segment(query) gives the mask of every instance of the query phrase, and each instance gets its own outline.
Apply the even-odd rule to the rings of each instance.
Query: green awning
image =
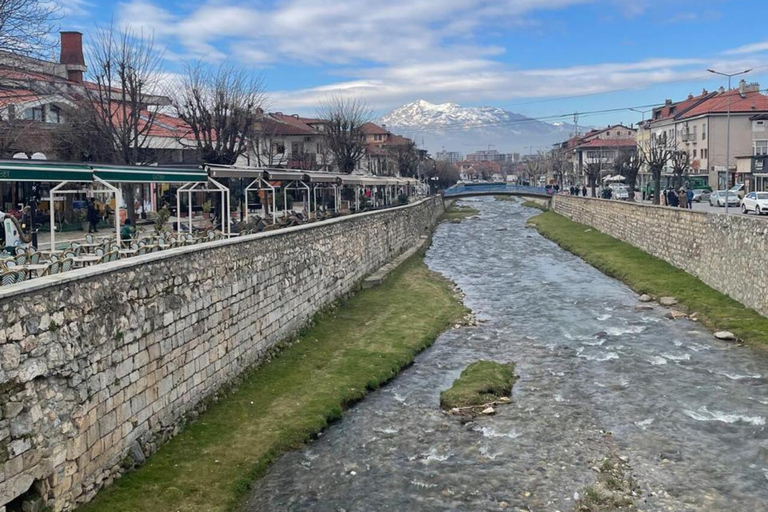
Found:
[[[56,163],[41,161],[14,160],[12,161],[0,161],[0,181],[56,182],[89,182],[93,181],[93,174],[91,169],[88,165],[82,164],[76,164]]]
[[[206,182],[208,178],[208,174],[204,169],[196,168],[168,168],[149,166],[128,166],[94,165],[93,169],[95,176],[105,181],[112,183],[179,183]]]

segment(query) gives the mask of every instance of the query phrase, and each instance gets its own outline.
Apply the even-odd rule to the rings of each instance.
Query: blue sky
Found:
[[[768,87],[768,32],[765,24],[766,0],[392,0],[375,2],[362,0],[68,0],[61,28],[93,32],[94,26],[111,22],[153,34],[157,45],[166,48],[166,70],[171,78],[190,60],[228,61],[262,74],[270,94],[270,110],[311,114],[328,95],[345,94],[365,99],[379,114],[419,98],[436,103],[453,102],[468,106],[495,105],[534,117],[654,104],[720,86],[724,81],[705,72],[709,66],[731,72],[753,66],[749,79]],[[626,111],[616,113],[582,116],[582,124],[598,125],[613,122],[636,122],[642,115]]]

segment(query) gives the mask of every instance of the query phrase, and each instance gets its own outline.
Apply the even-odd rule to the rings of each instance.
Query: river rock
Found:
[[[676,298],[672,297],[661,297],[659,300],[659,304],[666,307],[673,306],[677,304],[678,302]]]
[[[670,310],[670,311],[666,313],[665,317],[672,320],[677,320],[687,318],[686,314],[680,311],[676,310]]]
[[[637,304],[635,308],[636,311],[648,311],[653,310],[653,307],[651,305],[647,304]]]
[[[645,303],[652,302],[654,298],[647,294],[644,294],[639,297],[639,301]]]
[[[506,231],[509,229],[507,228],[498,228],[495,230],[500,232],[502,231]]]
[[[482,411],[482,414],[485,415],[491,415],[495,414],[495,409],[492,407],[488,407]]]
[[[736,336],[732,333],[727,331],[721,331],[714,333],[714,335],[717,339],[727,341],[733,341],[737,340]]]

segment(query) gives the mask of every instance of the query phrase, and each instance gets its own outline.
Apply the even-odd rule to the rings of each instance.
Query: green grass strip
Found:
[[[470,364],[448,390],[442,392],[440,398],[441,407],[446,410],[465,407],[478,406],[490,403],[504,397],[510,397],[515,378],[514,371],[515,367],[514,363],[505,364],[496,362],[482,360]]]
[[[467,206],[458,206],[455,201],[450,201],[446,206],[445,210],[442,216],[442,220],[452,221],[453,220],[461,220],[468,217],[479,215],[479,211],[477,209]]]
[[[544,212],[548,211],[548,209],[546,206],[542,205],[537,202],[531,200],[527,200],[521,204],[525,207],[532,208],[540,210]]]
[[[439,334],[466,314],[466,310],[454,294],[451,284],[427,268],[419,256],[409,260],[380,286],[359,292],[338,307],[317,316],[313,325],[300,335],[299,340],[282,351],[270,362],[248,373],[236,390],[217,402],[179,435],[165,445],[140,468],[123,476],[80,510],[84,512],[211,512],[236,510],[253,482],[279,454],[300,447],[342,414],[344,408],[391,379],[437,338]]]
[[[541,234],[608,275],[622,281],[638,293],[659,297],[672,296],[678,299],[681,308],[691,313],[696,312],[701,323],[712,330],[728,330],[745,341],[756,344],[768,345],[768,319],[724,294],[713,289],[699,279],[668,263],[586,225],[574,222],[553,212],[546,212],[529,220]]]

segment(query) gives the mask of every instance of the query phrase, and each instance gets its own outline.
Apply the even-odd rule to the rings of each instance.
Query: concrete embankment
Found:
[[[615,238],[628,243],[699,278],[706,284],[764,315],[768,315],[768,221],[754,217],[723,215],[674,208],[598,199],[558,195],[553,200],[553,211],[574,221],[597,229]]]
[[[274,232],[167,251],[36,280],[0,290],[0,401],[3,405],[0,424],[0,509],[23,496],[38,495],[55,510],[67,510],[90,499],[134,461],[141,461],[179,431],[186,414],[223,385],[260,360],[270,348],[295,334],[321,308],[354,290],[366,276],[412,246],[433,228],[444,210],[440,198],[430,198],[407,206],[357,215]]]

